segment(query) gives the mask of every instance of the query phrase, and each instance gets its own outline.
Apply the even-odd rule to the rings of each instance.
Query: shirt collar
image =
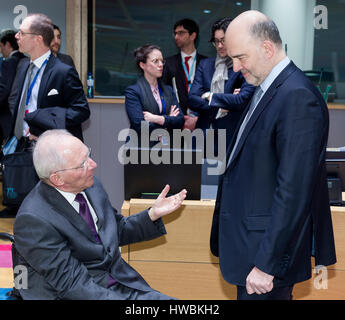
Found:
[[[13,55],[17,52],[19,51],[17,50],[13,50],[9,55],[9,57]]]
[[[154,85],[150,84],[151,91],[154,92],[158,92],[159,91],[158,88],[158,83],[157,86],[152,86]]]
[[[69,192],[63,191],[57,188],[54,188],[69,202],[72,206],[72,204],[75,200],[76,194]],[[84,191],[83,192],[79,192],[84,195],[85,199],[86,197],[86,195]]]
[[[291,60],[287,57],[286,57],[281,61],[273,68],[269,74],[261,84],[260,86],[263,91],[264,94],[279,75],[286,67],[290,62]]]
[[[194,50],[194,52],[190,54],[187,54],[182,51],[181,50],[181,55],[183,59],[187,56],[191,56],[193,60],[196,55],[196,50]]]
[[[47,52],[38,58],[33,61],[32,61],[37,68],[41,68],[45,60],[48,59],[51,53],[51,52],[49,49]]]

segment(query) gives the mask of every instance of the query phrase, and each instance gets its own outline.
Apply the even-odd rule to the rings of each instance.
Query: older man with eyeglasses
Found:
[[[41,180],[23,202],[14,223],[14,236],[19,258],[18,264],[26,267],[28,271],[28,287],[19,291],[22,299],[113,300],[163,300],[172,298],[151,288],[139,274],[122,259],[119,246],[141,241],[150,240],[165,234],[165,228],[161,218],[179,208],[186,196],[186,190],[166,198],[169,188],[167,184],[151,208],[125,218],[113,208],[101,183],[94,175],[97,164],[90,157],[89,148],[65,130],[49,130],[42,134],[37,141],[33,155],[35,168]]]

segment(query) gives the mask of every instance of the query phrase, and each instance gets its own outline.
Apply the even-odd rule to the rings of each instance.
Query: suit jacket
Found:
[[[56,55],[58,59],[64,63],[71,66],[75,68],[75,65],[73,60],[72,57],[66,54],[65,54],[58,52],[57,55]]]
[[[51,55],[42,75],[41,84],[39,89],[37,105],[37,110],[33,112],[31,116],[40,112],[39,109],[43,109],[54,108],[54,117],[63,117],[67,126],[64,128],[53,127],[45,129],[66,129],[78,138],[82,140],[82,131],[81,124],[89,118],[90,114],[89,106],[84,93],[82,84],[76,71],[73,67],[69,66],[58,59],[55,56]],[[30,62],[26,60],[19,71],[18,80],[18,91],[16,103],[16,107],[14,113],[14,120],[12,124],[11,137],[13,133],[22,91],[27,70]],[[58,92],[58,94],[48,95],[53,88]],[[49,112],[46,112],[41,114],[49,117]],[[51,121],[51,123],[62,123],[59,121]],[[47,123],[43,118],[42,122]],[[41,128],[36,128],[37,132]],[[59,108],[60,112],[56,112]]]
[[[189,108],[188,103],[188,93],[186,85],[185,75],[184,70],[182,64],[182,58],[181,53],[174,55],[167,58],[166,59],[163,71],[162,80],[165,83],[170,86],[173,86],[172,80],[175,76],[176,85],[179,99],[179,103],[182,110],[185,116],[187,113],[187,109]],[[207,57],[202,55],[197,52],[196,59],[196,68],[202,59]]]
[[[224,93],[214,93],[210,105],[209,101],[201,98],[203,93],[210,91],[213,75],[215,71],[215,57],[201,60],[198,66],[192,86],[188,96],[188,104],[192,110],[197,111],[199,115],[196,127],[204,129],[210,128],[211,123],[214,128],[221,128],[227,130],[227,142],[229,142],[236,128],[243,111],[247,105],[255,89],[254,86],[247,84],[240,72],[234,72],[232,68],[228,69],[228,80],[225,81],[224,86]],[[219,107],[230,111],[226,117],[215,120]],[[237,88],[242,89],[238,95],[234,95],[233,92]]]
[[[275,276],[274,286],[290,285],[311,278],[311,256],[313,251],[316,265],[330,265],[336,262],[334,241],[328,195],[325,166],[325,157],[329,123],[327,106],[316,88],[292,62],[278,76],[263,96],[244,130],[230,164],[220,179],[211,232],[211,251],[220,258],[220,267],[225,280],[232,284],[245,286],[247,276],[254,266],[267,273]],[[234,136],[228,150],[228,157],[236,140]]]
[[[28,289],[20,289],[21,296],[25,299],[126,299],[121,293],[107,288],[110,275],[120,283],[131,288],[148,292],[152,290],[142,277],[121,258],[119,246],[141,241],[153,239],[167,233],[161,220],[151,221],[146,210],[138,214],[129,217],[125,217],[118,213],[111,205],[107,195],[98,179],[94,178],[93,186],[84,190],[98,217],[98,233],[102,243],[97,242],[89,227],[82,218],[56,189],[40,181],[23,202],[16,217],[14,224],[14,234],[16,249],[19,254],[19,263],[28,268]]]
[[[143,111],[148,111],[154,114],[159,115],[163,115],[165,119],[165,122],[163,126],[153,123],[149,122],[149,130],[150,134],[153,130],[165,128],[170,132],[174,129],[179,129],[183,127],[184,122],[184,118],[183,113],[178,103],[175,95],[171,87],[164,85],[164,89],[170,97],[172,104],[170,105],[166,105],[166,111],[165,115],[160,113],[158,104],[154,98],[152,92],[150,92],[149,97],[151,101],[151,104],[147,106],[144,106],[144,100],[142,91],[137,82],[136,84],[129,86],[125,91],[125,104],[126,110],[130,123],[130,128],[135,130],[139,135],[141,132],[141,122],[144,121]],[[171,105],[175,105],[179,108],[180,112],[178,116],[174,117],[169,115],[171,109]]]
[[[0,124],[2,131],[4,139],[9,135],[11,127],[12,115],[9,108],[8,98],[10,94],[11,90],[16,74],[19,61],[25,57],[23,53],[18,51],[3,61],[2,66],[2,70],[0,74]]]

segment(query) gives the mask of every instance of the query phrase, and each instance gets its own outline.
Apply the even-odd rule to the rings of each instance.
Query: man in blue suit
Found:
[[[330,265],[336,262],[334,240],[327,188],[325,165],[325,157],[329,124],[327,105],[316,88],[284,53],[279,32],[273,21],[258,11],[249,11],[243,13],[231,22],[226,33],[226,44],[229,56],[233,59],[234,71],[240,71],[248,83],[257,86],[253,98],[243,116],[241,123],[229,147],[227,157],[227,169],[220,178],[211,234],[211,251],[220,258],[220,267],[225,280],[237,286],[237,299],[292,299],[293,284],[309,279],[311,275],[311,256],[315,256],[315,265]]]
[[[74,68],[63,63],[51,53],[49,46],[54,36],[53,26],[50,19],[42,14],[31,14],[24,19],[16,36],[19,47],[19,51],[28,54],[31,61],[25,61],[18,72],[18,92],[14,114],[14,120],[12,126],[12,133],[20,140],[27,138],[34,139],[47,129],[66,129],[78,138],[82,140],[82,131],[81,124],[89,118],[90,114],[89,106],[84,93],[83,86],[80,80],[77,72]]]
[[[247,84],[240,72],[234,72],[232,69],[232,59],[228,57],[225,45],[225,32],[231,20],[230,18],[224,18],[215,22],[212,27],[210,41],[215,46],[217,53],[216,57],[201,60],[197,68],[195,78],[188,96],[188,103],[193,110],[199,113],[199,115],[196,127],[205,130],[211,127],[215,129],[226,129],[226,141],[227,145],[232,137],[242,113],[251,97],[255,89],[252,85]],[[219,140],[216,138],[215,143]]]

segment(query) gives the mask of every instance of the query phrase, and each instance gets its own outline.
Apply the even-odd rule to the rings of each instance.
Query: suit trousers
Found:
[[[130,288],[117,282],[114,285],[109,288],[109,290],[113,290],[117,292],[124,300],[177,300],[177,299],[166,295],[154,290],[150,291],[141,291],[136,289]]]
[[[275,287],[269,292],[268,293],[259,295],[255,293],[250,295],[247,292],[246,287],[242,286],[237,286],[237,300],[292,300],[292,297],[293,285],[289,286],[283,287]]]

